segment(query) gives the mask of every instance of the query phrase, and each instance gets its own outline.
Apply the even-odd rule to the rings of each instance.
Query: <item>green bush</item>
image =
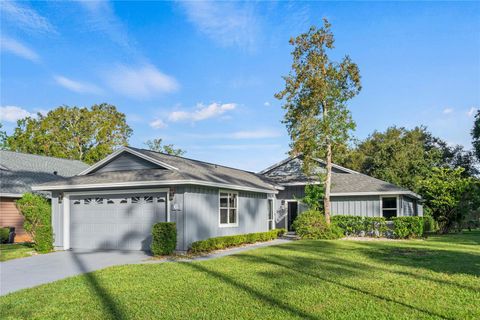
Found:
[[[433,217],[429,216],[425,216],[423,217],[424,225],[423,230],[424,234],[429,233],[433,233],[438,231],[438,224],[434,219]]]
[[[197,241],[192,243],[189,251],[193,253],[209,252],[211,251],[223,249],[249,243],[254,243],[260,241],[267,241],[275,239],[282,235],[286,232],[285,229],[277,229],[266,232],[244,234],[240,235],[226,236],[211,238],[205,240]]]
[[[0,230],[0,243],[8,243],[10,230],[9,229],[8,227],[1,227]]]
[[[413,216],[409,217],[392,217],[393,224],[393,228],[394,236],[397,238],[403,239],[420,237],[423,235],[424,227],[424,221],[423,217]]]
[[[169,255],[173,253],[176,247],[177,235],[176,224],[172,222],[161,222],[155,224],[152,228],[152,235],[151,250],[154,255]]]
[[[303,239],[337,239],[343,236],[343,230],[334,224],[328,225],[323,214],[319,211],[311,210],[307,210],[297,216],[292,226],[298,236]]]
[[[34,242],[34,249],[38,252],[44,253],[49,252],[53,249],[53,232],[51,222],[51,206],[47,199],[39,195],[29,193],[25,193],[22,198],[16,201],[16,206],[24,217],[24,228],[26,232],[30,234]]]

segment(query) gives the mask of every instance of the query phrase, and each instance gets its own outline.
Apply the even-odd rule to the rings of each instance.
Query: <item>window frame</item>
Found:
[[[275,230],[275,226],[276,227],[274,222],[275,220],[275,199],[273,198],[267,198],[267,211],[268,209],[267,216],[267,227],[269,231],[271,230]],[[270,216],[270,212],[271,214],[271,219]],[[270,222],[271,224],[271,229],[270,226]]]
[[[381,217],[384,217],[383,211],[385,210],[390,211],[396,211],[396,213],[394,217],[399,217],[399,213],[401,209],[400,207],[399,196],[397,195],[386,195],[384,196],[380,196],[380,203]],[[383,199],[386,198],[395,198],[396,200],[396,207],[394,208],[383,208]],[[385,217],[386,220],[391,219]]]
[[[239,226],[239,195],[238,191],[226,190],[219,190],[218,195],[218,224],[220,228],[237,227]],[[221,223],[221,210],[223,209],[227,209],[227,223]],[[221,194],[226,192],[227,196],[227,207],[222,207],[221,204]],[[234,208],[230,207],[230,195],[235,193],[236,197],[236,207]],[[229,222],[230,218],[230,209],[235,209],[236,216],[235,223],[231,223]]]

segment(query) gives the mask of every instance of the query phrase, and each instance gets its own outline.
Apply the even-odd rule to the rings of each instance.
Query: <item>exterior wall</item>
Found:
[[[146,169],[159,168],[159,166],[155,164],[133,155],[128,153],[123,153],[111,161],[94,171],[98,173],[112,171],[131,170],[139,170]]]
[[[0,227],[15,227],[15,234],[16,232],[15,242],[26,242],[32,240],[30,236],[26,233],[23,227],[24,218],[23,217],[17,208],[14,201],[19,198],[12,198],[0,197]]]
[[[59,198],[59,193],[52,193],[51,203],[52,211],[52,223],[54,242],[54,247],[63,247],[63,200]]]
[[[287,223],[287,218],[288,210],[287,201],[298,201],[298,214],[299,214],[309,209],[303,204],[298,200],[304,197],[304,186],[289,186],[282,190],[276,195],[276,200],[274,205],[275,209],[275,222],[276,228],[288,228]],[[283,206],[281,202],[285,202]]]
[[[208,188],[192,186],[186,186],[183,198],[183,208],[182,212],[184,216],[177,228],[184,228],[179,232],[184,234],[178,238],[183,238],[183,242],[176,250],[187,250],[189,246],[192,242],[214,237],[268,231],[268,225],[267,218],[268,210],[267,195],[262,193],[242,192],[238,191],[238,226],[234,227],[219,227],[219,188]]]
[[[353,216],[376,217],[382,217],[381,208],[381,204],[379,196],[343,196],[341,197],[331,197],[331,207],[332,215],[349,215]]]

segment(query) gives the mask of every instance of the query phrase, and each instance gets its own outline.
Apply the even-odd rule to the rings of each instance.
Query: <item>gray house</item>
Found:
[[[355,171],[334,164],[332,170],[331,203],[332,215],[345,215],[390,218],[396,216],[423,216],[422,206],[419,202],[420,196],[411,191]],[[304,192],[306,184],[319,183],[315,178],[305,176],[302,170],[302,156],[288,158],[264,170],[259,173],[277,185],[282,187],[276,195],[276,226],[290,230],[292,223],[298,214],[306,209],[299,200],[304,197]],[[319,159],[319,168],[316,174],[325,172],[325,163]]]
[[[36,186],[35,190],[52,191],[52,220],[55,237],[55,246],[59,248],[141,250],[149,250],[151,226],[158,221],[171,221],[177,223],[177,250],[187,250],[192,242],[212,237],[267,231],[276,227],[289,227],[292,219],[302,210],[297,198],[301,193],[306,182],[287,168],[300,160],[288,159],[258,174],[215,164],[125,146],[74,177]],[[378,191],[374,194],[368,191],[360,194],[347,190],[342,194],[334,194],[339,209],[338,214],[380,215],[389,210],[397,215],[405,214],[400,204],[412,202],[412,214],[418,214],[416,203],[418,196],[408,191],[340,167],[336,168],[346,176],[360,179],[357,187],[366,186],[374,181],[392,189]],[[350,205],[359,205],[358,210],[345,209]],[[391,204],[389,199],[395,199],[396,205]]]

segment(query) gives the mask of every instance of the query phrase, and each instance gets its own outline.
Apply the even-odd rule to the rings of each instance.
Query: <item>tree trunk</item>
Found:
[[[332,165],[332,151],[331,144],[330,141],[327,145],[326,169],[326,174],[324,196],[324,207],[326,223],[329,225],[330,223],[331,210],[330,197],[331,187]]]

